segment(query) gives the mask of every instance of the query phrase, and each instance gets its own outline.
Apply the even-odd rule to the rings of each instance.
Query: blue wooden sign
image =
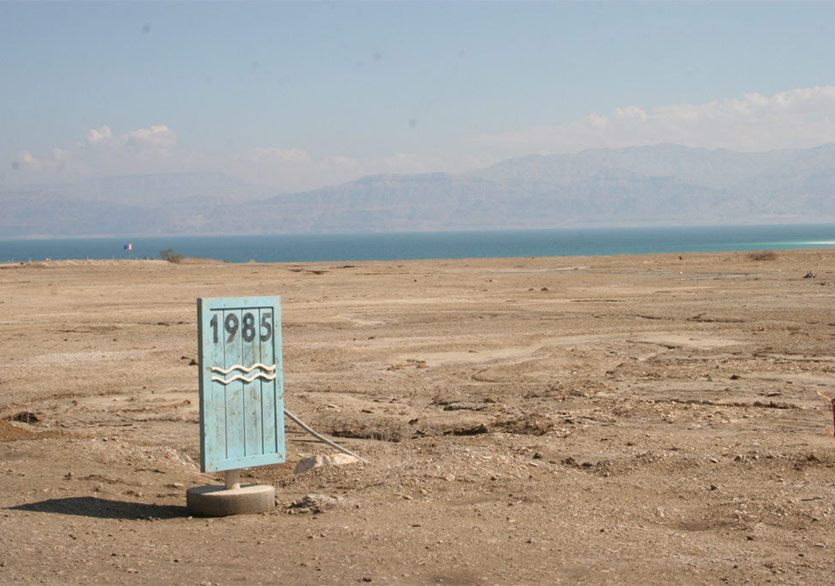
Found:
[[[222,471],[284,462],[285,454],[280,297],[246,297],[232,298],[198,299],[199,389],[200,409],[201,470],[205,472]]]

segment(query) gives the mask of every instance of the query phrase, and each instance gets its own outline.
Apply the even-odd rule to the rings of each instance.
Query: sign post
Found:
[[[284,462],[285,454],[280,298],[276,297],[198,299],[198,325],[201,469],[205,472],[225,472],[225,486],[194,487],[187,491],[187,508],[194,514],[209,516],[262,512],[274,508],[274,486],[240,484],[240,469]]]

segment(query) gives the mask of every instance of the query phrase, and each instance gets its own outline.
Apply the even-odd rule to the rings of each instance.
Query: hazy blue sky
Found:
[[[835,140],[835,3],[470,2],[208,3],[21,3],[0,1],[0,186],[75,179],[110,174],[217,170],[282,191],[310,188],[380,172],[463,171],[527,153],[575,152],[587,148],[672,142],[694,146],[748,150],[811,146]]]

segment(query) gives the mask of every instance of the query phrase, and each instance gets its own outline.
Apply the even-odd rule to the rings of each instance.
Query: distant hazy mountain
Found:
[[[748,153],[700,149],[664,144],[647,147],[588,150],[577,154],[521,157],[470,173],[369,176],[353,182],[307,192],[267,197],[263,190],[219,174],[159,175],[100,179],[79,184],[0,191],[0,236],[102,234],[339,232],[569,227],[594,225],[733,224],[797,222],[835,222],[835,143],[809,149]]]
[[[254,186],[220,173],[183,173],[103,177],[80,182],[29,186],[0,190],[0,238],[36,235],[53,236],[188,233],[200,232],[205,212],[226,204],[234,204],[270,194],[269,188]]]
[[[99,201],[107,201],[146,207],[176,203],[218,203],[233,202],[269,195],[269,188],[260,188],[218,172],[215,173],[186,173],[119,176],[92,179],[72,186],[78,196],[83,194],[84,198]]]

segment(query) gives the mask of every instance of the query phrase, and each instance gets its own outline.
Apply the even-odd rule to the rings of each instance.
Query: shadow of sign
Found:
[[[117,501],[91,497],[68,497],[57,499],[51,499],[6,508],[9,510],[17,510],[82,516],[105,519],[142,520],[151,518],[158,519],[167,519],[189,516],[185,506],[162,505]]]

